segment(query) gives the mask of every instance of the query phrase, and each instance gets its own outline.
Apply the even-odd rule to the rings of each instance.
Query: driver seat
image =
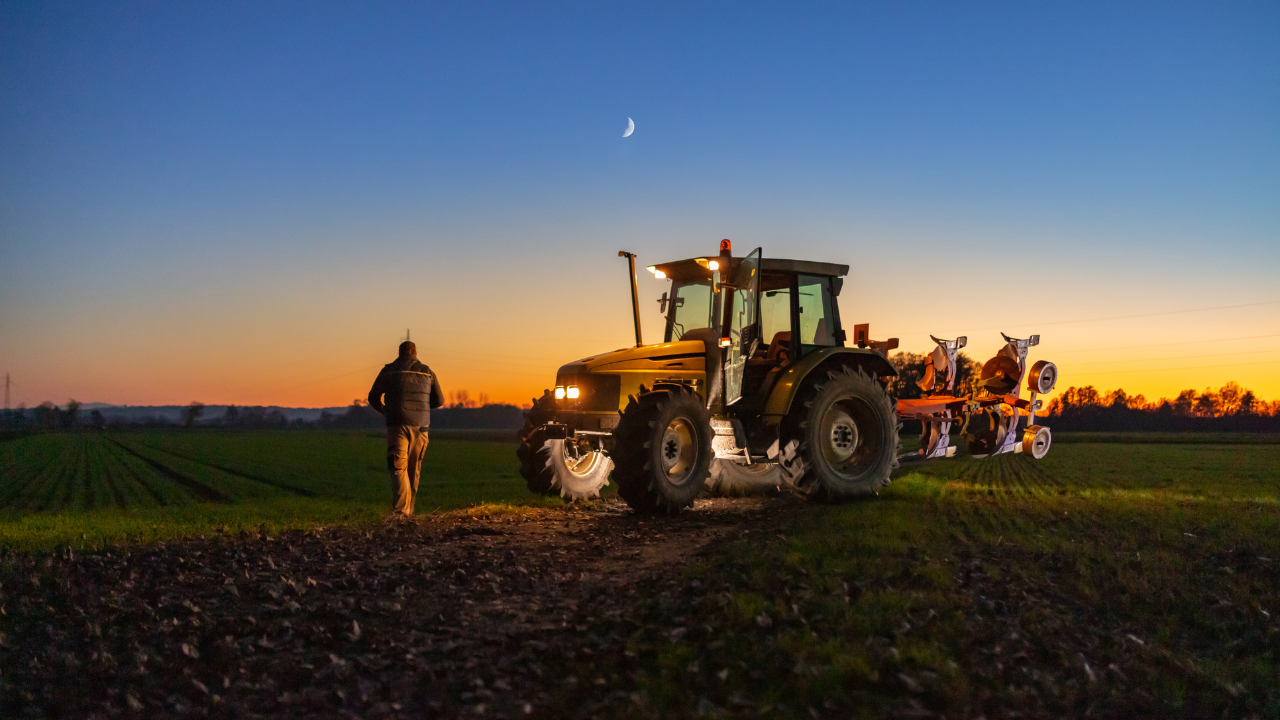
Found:
[[[790,359],[791,351],[790,345],[792,333],[789,331],[780,331],[775,334],[769,345],[765,358],[769,363],[775,363],[780,365],[789,363]]]

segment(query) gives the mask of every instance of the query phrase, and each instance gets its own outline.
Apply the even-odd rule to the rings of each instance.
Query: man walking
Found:
[[[432,370],[417,359],[416,344],[407,340],[399,345],[399,357],[380,371],[368,395],[368,405],[385,416],[387,432],[387,462],[391,483],[393,514],[402,517],[412,517],[419,481],[421,464],[428,442],[428,431],[431,409],[443,405],[443,397],[438,380]]]

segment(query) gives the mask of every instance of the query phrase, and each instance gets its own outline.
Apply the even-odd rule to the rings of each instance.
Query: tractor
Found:
[[[957,425],[975,457],[1016,451],[1043,458],[1051,441],[1048,428],[1035,424],[1036,396],[1053,390],[1057,367],[1041,360],[1027,372],[1025,355],[1039,340],[1006,338],[1005,348],[985,364],[970,393],[956,395],[956,357],[967,339],[938,340],[919,385],[925,397],[895,401],[888,389],[897,372],[886,356],[898,340],[871,341],[867,324],[855,325],[851,340],[842,325],[837,302],[848,265],[762,257],[760,247],[742,257],[733,257],[731,241],[723,240],[718,254],[649,266],[648,271],[671,284],[657,301],[665,321],[663,342],[646,345],[642,339],[634,255],[622,250],[630,271],[636,346],[572,361],[558,369],[555,386],[534,400],[518,438],[521,473],[532,492],[577,500],[598,496],[612,475],[621,497],[639,512],[678,512],[701,494],[736,495],[788,486],[816,500],[839,500],[879,493],[900,463],[952,456],[951,429]],[[923,429],[918,451],[900,453],[901,419],[919,420]],[[1027,376],[1031,399],[1021,399],[1020,385]],[[1020,434],[1022,410],[1029,416]]]

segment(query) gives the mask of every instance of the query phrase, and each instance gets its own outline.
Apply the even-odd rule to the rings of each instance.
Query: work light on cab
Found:
[[[576,386],[569,386],[566,392],[568,399],[575,399],[579,398],[580,394],[579,388]]]
[[[566,389],[562,386],[557,386],[554,391],[554,397],[558,400],[565,399],[566,395]]]

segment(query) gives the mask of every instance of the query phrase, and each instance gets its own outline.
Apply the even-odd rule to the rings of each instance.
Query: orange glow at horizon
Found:
[[[277,286],[271,302],[258,301],[251,286],[241,292],[252,300],[223,299],[212,292],[177,294],[171,302],[155,303],[156,287],[142,287],[135,298],[53,307],[58,322],[43,322],[38,310],[9,329],[22,332],[21,356],[12,344],[0,348],[0,369],[13,373],[12,405],[76,401],[137,405],[225,404],[339,408],[364,397],[380,367],[392,359],[408,325],[422,360],[435,370],[447,395],[465,389],[473,400],[485,393],[491,402],[524,405],[553,385],[557,367],[580,358],[633,345],[630,295],[624,266],[602,252],[578,263],[579,274],[571,285],[541,282],[559,272],[555,259],[532,253],[506,259],[501,282],[480,282],[467,273],[447,273],[418,289],[419,280],[406,269],[400,277],[375,267],[346,267],[340,281],[371,291],[318,293],[310,285]],[[941,304],[928,293],[903,293],[895,276],[886,278],[854,265],[839,301],[843,326],[870,321],[872,338],[900,337],[902,351],[925,353],[933,348],[929,335],[970,338],[964,352],[981,363],[1001,348],[1000,329],[1016,337],[1042,336],[1027,361],[1052,360],[1061,371],[1056,391],[1091,385],[1103,392],[1119,388],[1152,401],[1235,382],[1269,402],[1280,398],[1280,302],[1242,309],[1164,314],[1157,303],[1118,305],[1112,291],[1093,291],[1053,277],[1036,284],[1045,309],[1032,312],[1018,303]],[[660,342],[664,326],[655,301],[671,284],[642,271],[638,275],[645,342]],[[415,287],[410,309],[385,310],[407,304],[398,287]],[[825,261],[849,260],[828,252],[812,254]],[[806,257],[806,248],[792,248],[783,256]],[[1174,288],[1165,306],[1181,308]]]

